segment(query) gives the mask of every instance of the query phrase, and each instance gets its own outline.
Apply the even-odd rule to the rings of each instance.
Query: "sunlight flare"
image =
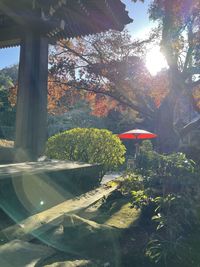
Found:
[[[163,55],[160,51],[160,49],[157,45],[157,47],[154,47],[147,52],[146,57],[146,61],[145,59],[147,69],[148,69],[151,74],[151,75],[155,75],[160,71],[163,69],[169,68],[168,67],[168,66],[164,56]]]

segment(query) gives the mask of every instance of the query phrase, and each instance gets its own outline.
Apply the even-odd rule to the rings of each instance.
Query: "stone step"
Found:
[[[41,212],[31,216],[21,221],[17,224],[9,227],[5,229],[0,232],[0,236],[4,236],[9,240],[18,239],[26,241],[29,241],[35,237],[41,236],[43,234],[54,227],[62,223],[65,214],[76,214],[82,210],[86,209],[88,207],[102,198],[105,197],[115,190],[116,190],[117,186],[114,187],[102,186],[98,188],[73,199],[67,200],[53,207]]]
[[[101,175],[101,166],[97,164],[95,165],[75,162],[52,160],[50,161],[34,162],[30,162],[0,165],[0,206],[12,217],[14,217],[15,221],[20,221],[29,216],[50,208],[58,204],[92,190],[100,185]]]
[[[98,165],[94,165],[85,163],[68,161],[52,160],[47,160],[49,161],[28,162],[21,163],[5,164],[1,164],[0,167],[0,179],[10,178],[10,176],[14,177],[18,177],[25,174],[34,174],[45,173],[61,171],[69,171],[75,169],[83,169],[92,167]]]

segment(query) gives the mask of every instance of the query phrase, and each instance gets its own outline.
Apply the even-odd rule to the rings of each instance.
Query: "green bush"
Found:
[[[147,140],[145,140],[144,142],[143,140],[141,147],[140,145],[140,150],[135,161],[135,166],[137,170],[137,172],[144,176],[150,174],[150,173],[155,171],[160,165],[160,160],[162,156],[155,151],[154,152],[153,147],[151,141]]]
[[[103,130],[92,128],[76,128],[71,130],[60,133],[53,136],[48,139],[46,149],[46,155],[50,158],[65,160],[79,161],[89,163],[97,163],[102,164],[104,171],[113,170],[125,162],[125,148],[118,137],[114,135],[108,130]]]
[[[141,209],[140,223],[147,227],[150,232],[148,244],[146,248],[146,256],[155,262],[159,262],[163,266],[176,266],[176,262],[180,261],[179,252],[181,252],[183,244],[189,233],[196,228],[199,222],[200,181],[200,174],[198,166],[193,161],[186,158],[185,154],[181,153],[176,153],[169,155],[162,155],[157,153],[151,149],[145,149],[146,144],[140,149],[140,154],[136,161],[136,168],[134,174],[129,173],[128,180],[128,188],[127,185],[127,179],[125,179],[124,186],[122,186],[122,193],[124,189],[131,195],[131,202],[134,207]]]
[[[146,210],[147,208],[146,203],[153,203],[154,209],[151,214],[153,225],[154,223],[155,228],[150,238],[150,241],[147,247],[146,255],[156,262],[161,262],[164,266],[174,264],[179,258],[178,252],[183,244],[183,240],[187,237],[187,233],[191,231],[198,222],[198,203],[200,199],[200,190],[199,171],[193,160],[188,160],[183,153],[176,153],[169,155],[161,155],[157,154],[157,157],[154,162],[154,167],[143,177],[144,181],[144,194],[147,198],[146,202],[143,202],[139,199],[142,210]],[[134,191],[133,193],[133,203],[138,205]]]
[[[137,191],[142,190],[144,189],[143,182],[143,177],[141,175],[128,171],[123,175],[123,181],[121,185],[120,189],[122,193],[129,196],[131,195],[133,191]]]

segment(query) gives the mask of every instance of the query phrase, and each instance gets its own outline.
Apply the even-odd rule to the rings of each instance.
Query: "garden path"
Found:
[[[8,227],[0,232],[0,237],[4,236],[9,240],[18,239],[28,241],[34,238],[34,236],[38,236],[37,237],[62,222],[64,214],[77,214],[81,210],[83,210],[102,198],[107,196],[117,188],[117,186],[110,187],[106,186],[102,186],[98,188],[80,196],[63,202],[53,207],[41,212],[31,216],[17,224],[13,226]]]

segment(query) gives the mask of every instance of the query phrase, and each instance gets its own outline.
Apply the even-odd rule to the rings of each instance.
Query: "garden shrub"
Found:
[[[123,181],[121,187],[121,189],[122,193],[130,196],[133,191],[137,191],[142,190],[144,189],[143,182],[143,177],[141,175],[128,171],[123,175]]]
[[[200,184],[200,180],[199,169],[195,162],[186,158],[185,154],[181,153],[176,153],[169,155],[162,155],[150,149],[145,149],[145,144],[141,149],[136,164],[136,168],[134,174],[129,173],[128,187],[122,185],[122,190],[127,187],[127,190],[130,194],[130,189],[135,188],[131,192],[131,202],[133,206],[141,210],[141,222],[148,227],[148,231],[150,231],[149,241],[146,250],[146,256],[155,262],[159,262],[163,266],[177,266],[175,262],[180,261],[178,252],[183,246],[184,240],[193,229],[196,229],[199,219]],[[127,181],[125,178],[125,185]]]
[[[76,128],[55,135],[49,138],[47,142],[46,149],[46,155],[51,158],[62,160],[66,160],[79,161],[89,163],[97,163],[102,164],[104,172],[111,170],[115,170],[119,166],[124,163],[125,159],[125,148],[118,137],[107,130],[104,130],[92,128]]]
[[[156,169],[160,166],[160,161],[161,155],[154,151],[153,148],[151,141],[147,140],[145,140],[144,142],[143,140],[141,147],[140,145],[140,149],[139,154],[138,154],[136,159],[135,160],[135,164],[138,171],[141,175],[146,175],[150,173]]]

